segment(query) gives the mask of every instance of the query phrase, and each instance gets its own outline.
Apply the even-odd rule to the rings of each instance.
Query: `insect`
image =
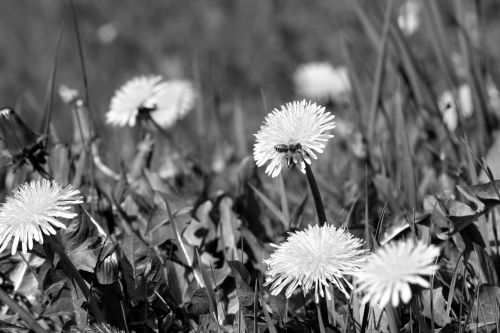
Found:
[[[293,155],[302,151],[302,145],[299,143],[293,143],[291,144],[278,144],[274,146],[274,149],[279,153],[285,154],[284,158],[286,158],[287,164],[289,168],[292,168],[296,166],[296,162]]]

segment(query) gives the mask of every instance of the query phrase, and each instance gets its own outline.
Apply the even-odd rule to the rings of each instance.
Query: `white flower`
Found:
[[[106,115],[106,123],[117,126],[135,126],[139,116],[143,113],[148,116],[159,126],[163,128],[167,128],[173,125],[178,120],[185,116],[194,107],[195,93],[193,87],[190,81],[186,80],[180,80],[162,81],[162,76],[140,76],[129,81],[117,91],[111,101],[110,109]]]
[[[71,104],[75,102],[79,97],[79,92],[75,89],[70,88],[63,84],[59,86],[59,95],[62,101],[67,104]]]
[[[426,244],[420,241],[415,243],[412,239],[409,240],[390,243],[380,248],[373,254],[369,256],[366,265],[356,276],[358,291],[364,293],[363,302],[368,302],[376,303],[382,307],[391,302],[394,307],[398,306],[400,299],[404,303],[408,303],[412,295],[410,284],[418,285],[424,288],[430,287],[429,282],[421,276],[424,275],[433,275],[438,268],[434,263],[436,258],[440,253],[440,249],[435,246]]]
[[[153,96],[158,93],[161,88],[160,83],[163,77],[159,76],[141,76],[132,79],[123,85],[120,89],[116,91],[114,97],[112,98],[110,108],[106,115],[106,122],[111,125],[123,127],[128,125],[132,127],[136,124],[140,109],[145,108],[153,108],[150,101]]]
[[[115,24],[114,24],[110,22],[100,26],[97,31],[97,37],[98,41],[102,44],[108,44],[113,42],[118,36],[118,30]]]
[[[345,95],[350,92],[351,88],[347,69],[343,67],[334,68],[329,62],[319,62],[317,63],[310,63],[299,66],[294,75],[294,81],[297,94],[303,97],[322,102],[326,102],[336,100],[341,98]]]
[[[419,28],[420,24],[420,18],[419,13],[421,9],[421,5],[420,2],[413,0],[408,0],[400,7],[398,16],[397,20],[400,30],[406,35],[411,35]]]
[[[156,124],[163,128],[168,128],[175,124],[179,120],[188,114],[194,107],[196,95],[191,81],[187,80],[170,80],[160,84],[159,91],[150,102],[152,102],[154,109],[150,114],[151,117]]]
[[[11,252],[13,256],[17,249],[18,243],[21,242],[23,252],[27,254],[27,249],[33,249],[33,240],[43,244],[43,233],[47,235],[56,233],[54,227],[66,229],[66,225],[59,219],[69,219],[74,218],[77,214],[72,211],[72,205],[84,202],[79,190],[75,189],[70,185],[64,188],[60,187],[57,183],[45,180],[33,181],[23,184],[16,188],[13,192],[0,207],[0,253],[6,248],[10,240],[13,239]]]
[[[335,128],[335,122],[332,121],[334,117],[330,112],[325,112],[325,108],[304,100],[305,101],[288,103],[279,110],[277,108],[267,115],[264,123],[256,135],[256,142],[254,146],[254,159],[259,167],[269,162],[265,172],[273,178],[279,175],[281,168],[285,165],[292,167],[299,164],[299,169],[305,173],[305,167],[304,160],[311,165],[310,157],[317,159],[316,153],[322,153],[326,141],[334,136],[325,133],[327,130]]]
[[[457,105],[455,101],[453,93],[449,90],[445,90],[442,94],[439,99],[438,104],[440,110],[442,114],[444,122],[450,131],[454,131],[456,129],[458,122],[458,116]],[[473,102],[471,89],[467,84],[463,84],[456,91],[457,102],[460,107],[461,115],[465,118],[470,118],[473,114]]]
[[[359,270],[364,261],[365,250],[361,249],[363,241],[354,237],[342,228],[337,229],[331,225],[317,226],[313,227],[309,225],[308,229],[292,233],[286,241],[280,245],[270,244],[277,249],[269,259],[264,261],[268,266],[266,273],[266,280],[264,285],[271,285],[271,295],[277,295],[286,287],[285,295],[288,299],[300,285],[305,293],[314,288],[316,302],[319,302],[319,296],[331,298],[328,289],[329,283],[332,283],[349,298],[346,286],[352,289],[352,285],[347,280],[345,276],[353,274]]]

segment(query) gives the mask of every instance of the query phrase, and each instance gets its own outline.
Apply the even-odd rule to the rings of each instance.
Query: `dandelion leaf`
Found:
[[[479,286],[479,292],[476,300],[473,305],[469,327],[470,330],[475,330],[476,325],[488,328],[487,332],[490,332],[497,328],[497,324],[500,317],[500,287],[489,284],[483,284]]]
[[[231,269],[231,276],[235,279],[238,297],[239,302],[240,306],[249,306],[254,304],[254,290],[249,285],[250,279],[250,275],[243,264],[238,261],[229,261],[228,264]]]
[[[447,314],[446,309],[446,302],[442,291],[443,287],[439,287],[432,290],[422,290],[423,315],[429,318],[433,318],[436,325],[442,327],[449,323],[450,323],[450,318]],[[431,306],[431,292],[432,294],[432,309]]]

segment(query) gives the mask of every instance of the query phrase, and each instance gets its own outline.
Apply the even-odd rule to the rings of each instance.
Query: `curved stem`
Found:
[[[14,312],[19,314],[22,319],[30,328],[32,330],[37,333],[48,333],[48,331],[43,328],[27,311],[16,302],[0,287],[0,302],[6,305]]]
[[[326,215],[325,210],[321,196],[314,176],[311,168],[309,164],[304,161],[306,174],[307,178],[313,197],[315,204],[320,226],[323,226],[326,222]]]

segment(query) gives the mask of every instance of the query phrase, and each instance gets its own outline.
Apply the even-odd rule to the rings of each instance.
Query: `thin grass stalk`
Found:
[[[360,330],[361,333],[365,333],[369,323],[369,317],[370,309],[370,304],[369,302],[365,304],[364,309],[363,315],[362,322]]]
[[[429,333],[431,332],[427,325],[427,324],[422,314],[422,312],[419,301],[419,296],[414,294],[410,302],[410,307],[412,308],[413,312],[415,315],[419,324],[419,332]]]
[[[104,317],[101,312],[96,301],[92,296],[88,287],[86,283],[81,275],[78,270],[71,261],[62,247],[52,236],[50,236],[45,238],[53,252],[57,253],[64,267],[64,271],[70,279],[74,279],[77,284],[83,293],[88,302],[90,308],[97,322],[104,322]]]
[[[45,104],[45,109],[44,118],[42,124],[43,126],[42,131],[48,138],[50,127],[51,119],[53,104],[53,94],[55,82],[55,78],[57,73],[57,69],[59,60],[60,46],[61,46],[64,29],[64,25],[62,23],[59,31],[53,65],[49,80],[49,84],[46,99],[47,97],[47,101]]]
[[[366,131],[363,120],[368,110],[368,103],[365,99],[365,95],[362,89],[361,82],[359,78],[354,69],[354,65],[352,59],[352,55],[350,54],[349,47],[345,34],[341,40],[341,52],[345,63],[348,69],[349,80],[352,84],[352,92],[353,90],[352,98],[354,101],[354,105],[357,125],[360,132],[365,133]]]
[[[322,314],[324,311],[319,303],[316,303],[316,307],[318,319],[318,324],[320,331],[320,333],[326,333],[326,330],[324,324],[324,320]]]
[[[259,296],[258,289],[258,282],[256,278],[254,286],[254,300],[253,313],[254,317],[253,324],[254,332],[258,332],[257,318],[257,307],[259,299],[258,294]]]
[[[18,314],[21,318],[30,328],[32,330],[36,333],[49,333],[49,331],[45,330],[29,313],[16,302],[0,287],[0,302],[8,306],[13,312]]]
[[[368,138],[368,142],[371,143],[372,141],[376,117],[376,113],[379,103],[380,99],[380,95],[384,73],[384,66],[386,57],[387,43],[390,24],[390,19],[394,0],[390,0],[385,13],[383,29],[382,35],[382,39],[378,47],[378,56],[377,60],[374,80],[372,93],[371,97],[369,113],[370,120],[369,121]]]
[[[399,318],[397,316],[396,311],[392,305],[389,304],[385,306],[385,310],[389,326],[390,332],[393,333],[398,333],[400,332],[400,328],[401,326]]]
[[[175,233],[176,239],[180,247],[188,265],[193,271],[194,276],[200,287],[205,287],[204,281],[197,269],[194,267],[193,262],[187,251],[187,249],[185,245],[174,218],[170,206],[166,197],[164,199],[167,210],[168,215]]]
[[[372,237],[370,230],[369,219],[368,217],[369,213],[369,209],[368,188],[368,168],[366,164],[365,165],[365,217],[364,222],[365,236],[366,248],[370,249],[372,245]]]

